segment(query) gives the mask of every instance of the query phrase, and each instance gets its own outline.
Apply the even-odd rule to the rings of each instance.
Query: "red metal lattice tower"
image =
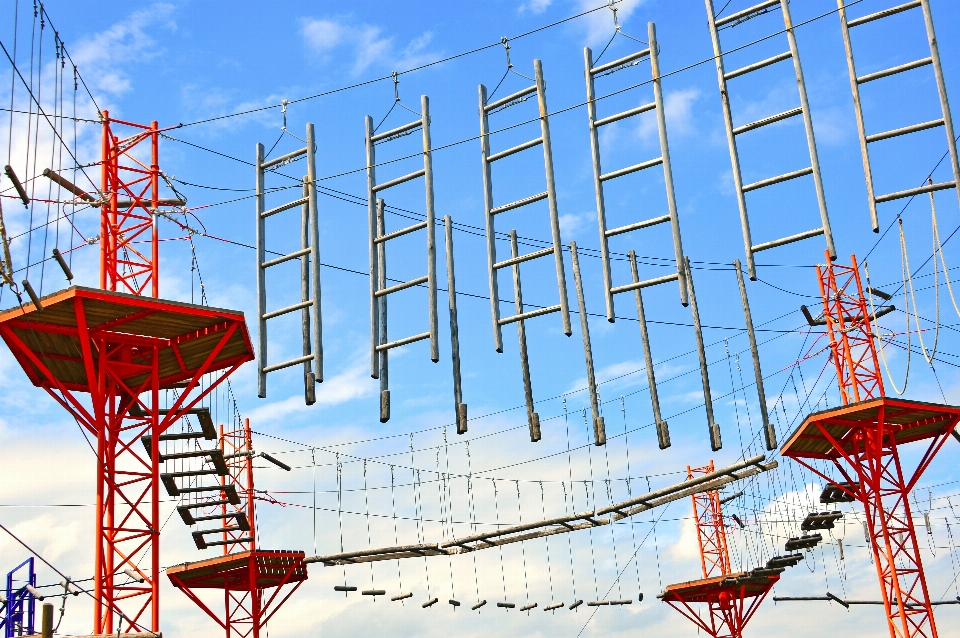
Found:
[[[159,195],[159,130],[157,121],[153,121],[149,127],[119,120],[111,120],[108,111],[103,111],[102,150],[101,174],[102,178],[102,191],[100,288],[106,290],[142,295],[149,288],[151,297],[159,297],[158,264],[158,231],[156,215],[161,203]],[[133,134],[120,139],[114,132],[114,124],[134,128]],[[149,146],[150,164],[137,158],[135,151],[142,149]],[[147,245],[147,250],[142,250],[141,245]]]
[[[909,502],[910,492],[960,420],[960,408],[884,397],[871,323],[854,255],[850,267],[834,265],[817,266],[832,357],[836,365],[843,407],[811,414],[782,447],[782,456],[792,458],[825,479],[833,492],[839,491],[863,504],[891,638],[937,637],[937,633]],[[929,443],[912,471],[903,467],[900,446],[921,440]],[[831,461],[843,481],[830,477],[813,462],[818,459]],[[822,502],[833,502],[825,490]]]
[[[824,307],[824,318],[830,343],[831,356],[835,364],[842,402],[848,404],[884,395],[883,379],[879,367],[870,317],[859,274],[859,269],[855,257],[851,254],[851,266],[836,265],[827,258],[826,265],[817,265],[817,276]]]
[[[155,121],[149,127],[111,119],[104,111],[101,210],[101,290],[76,286],[45,296],[39,304],[28,304],[0,313],[0,334],[33,384],[44,389],[96,439],[97,463],[96,527],[94,561],[94,634],[111,634],[159,630],[159,461],[144,452],[140,439],[147,438],[156,452],[160,435],[203,401],[224,379],[254,355],[242,313],[159,299],[157,207],[181,202],[159,199],[158,128]],[[149,165],[133,152],[149,139]],[[179,394],[163,408],[164,390],[177,388]],[[134,127],[134,133],[124,139],[114,134],[119,127]],[[86,201],[97,200],[79,191],[77,196]],[[149,288],[152,298],[142,295]]]
[[[730,560],[725,527],[723,521],[719,492],[714,490],[692,495],[694,518],[696,522],[703,575],[704,579],[730,573]],[[715,472],[713,460],[707,466],[696,468],[687,467],[688,479]]]
[[[701,629],[714,638],[740,638],[744,628],[772,587],[779,579],[779,574],[761,575],[749,573],[732,573],[731,565],[719,491],[714,490],[692,494],[693,513],[696,524],[703,579],[669,585],[659,597],[697,625]],[[714,461],[705,466],[695,468],[687,467],[688,479],[715,472]],[[707,603],[707,617],[703,618],[692,606],[697,603]]]
[[[173,585],[177,587],[225,630],[226,638],[259,638],[261,629],[307,577],[303,552],[262,550],[256,548],[255,500],[253,468],[253,452],[249,419],[244,419],[244,427],[229,431],[220,426],[220,446],[230,474],[220,477],[223,486],[232,484],[241,502],[235,505],[225,501],[215,505],[226,516],[240,513],[247,517],[249,532],[239,530],[223,531],[223,556],[169,568],[167,574]],[[222,589],[224,593],[225,612],[222,619],[198,594],[198,589]],[[268,589],[276,589],[271,595],[266,594]]]

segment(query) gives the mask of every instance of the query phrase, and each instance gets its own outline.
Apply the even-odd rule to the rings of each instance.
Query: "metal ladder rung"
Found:
[[[923,59],[918,60],[877,72],[871,73],[857,78],[857,84],[862,84],[903,72],[932,64],[932,57],[928,57]]]
[[[261,218],[266,218],[273,215],[302,205],[308,203],[308,198],[301,198],[294,201],[274,208],[261,213]]]
[[[222,459],[223,453],[219,448],[217,448],[206,450],[199,450],[187,452],[168,454],[159,454],[159,462],[165,462],[171,460],[176,460],[188,458],[194,458],[206,456],[218,456]]]
[[[550,248],[530,253],[496,263],[494,265],[495,270],[508,267],[527,261],[554,254],[554,248]]]
[[[224,492],[229,503],[239,506],[241,502],[237,493],[235,487],[232,483],[223,485],[178,488],[177,493],[169,495],[174,496],[178,496],[181,494],[186,494],[199,493],[213,491],[219,491]]]
[[[225,513],[196,517],[192,517],[195,522],[203,522],[211,520],[224,520],[230,518],[235,519],[240,527],[245,528],[241,531],[249,531],[249,523],[244,512],[229,512]],[[209,533],[204,531],[201,533]]]
[[[263,319],[266,320],[305,308],[311,307],[313,303],[312,299],[311,300],[303,301],[284,308],[264,313]]]
[[[944,125],[944,118],[930,121],[893,130],[866,136],[866,142],[870,143],[920,131],[938,127]]]
[[[373,135],[371,138],[372,143],[403,133],[416,129],[422,126],[423,121],[421,119],[382,133]]]
[[[847,27],[850,28],[864,24],[873,21],[894,15],[921,6],[920,0],[913,0],[913,1],[872,14],[855,19],[847,21]]]
[[[919,194],[944,190],[956,187],[956,181],[945,182],[930,184],[926,184],[920,187],[909,189],[875,197],[875,202],[880,203],[886,202],[913,196]]]
[[[751,252],[758,252],[820,235],[824,234],[823,227],[803,232],[792,236],[755,245],[751,247]]]
[[[382,243],[427,227],[427,222],[421,222],[393,232],[374,238],[374,244]]]
[[[261,165],[261,169],[266,169],[295,159],[302,155],[306,155],[308,149],[305,147],[262,163]]]
[[[312,249],[308,247],[280,257],[261,263],[261,268],[266,268],[297,258],[310,254]]]
[[[489,112],[514,100],[536,92],[538,87],[534,84],[533,86],[526,88],[484,106],[485,112]]]
[[[648,48],[643,50],[633,53],[613,61],[594,67],[590,70],[590,75],[595,75],[632,61],[642,59],[650,54],[650,49]]]
[[[592,124],[595,128],[637,115],[656,109],[656,102],[652,102],[647,104],[613,115],[595,120]]]
[[[548,198],[548,192],[545,192],[535,195],[501,206],[490,209],[490,214],[494,215],[531,204]]]
[[[789,51],[776,55],[756,63],[748,65],[724,74],[724,79],[727,80],[735,78],[774,64],[791,58],[793,54]]]
[[[213,501],[177,506],[177,510],[185,510],[202,508],[207,507],[211,507],[219,505],[229,504],[231,502],[228,500],[216,500]]]
[[[263,368],[263,372],[267,373],[282,369],[313,360],[315,356],[311,355],[304,355],[287,361],[282,363],[270,365]]]
[[[236,538],[238,539],[216,541],[210,542],[205,542],[206,547],[222,546],[222,545],[246,543],[247,542],[251,542],[253,539],[249,537]]]
[[[541,137],[523,143],[516,146],[497,153],[492,154],[487,157],[487,162],[493,162],[503,158],[539,145],[543,144],[543,138]]]
[[[558,305],[543,308],[500,319],[499,323],[501,326],[535,317],[560,311],[562,306]]]
[[[648,161],[600,175],[599,180],[602,182],[613,179],[659,165],[663,163],[663,158],[659,157]]]
[[[375,297],[380,297],[428,282],[428,277],[426,276],[425,276],[411,280],[386,288],[375,291]]]
[[[803,113],[802,107],[798,107],[745,125],[733,129],[733,134],[736,135],[768,125],[773,123],[794,117]]]
[[[813,174],[812,166],[799,170],[762,180],[749,184],[743,186],[741,190],[747,192],[775,184],[787,181],[807,175]]]
[[[716,28],[730,23],[735,22],[752,14],[758,12],[776,5],[780,5],[780,0],[764,0],[764,1],[754,6],[730,15],[715,22]]]
[[[430,332],[424,333],[405,338],[379,345],[376,348],[377,351],[384,351],[426,339],[430,339]]]
[[[620,286],[611,288],[611,294],[617,294],[653,286],[672,281],[676,281],[679,277],[678,273],[673,273],[673,274]]]
[[[623,226],[618,228],[607,230],[605,231],[605,235],[609,237],[630,232],[670,221],[671,218],[669,214],[662,216]]]
[[[377,192],[382,191],[414,179],[421,177],[425,175],[425,169],[421,169],[414,172],[394,179],[374,186],[372,190],[376,193]]]

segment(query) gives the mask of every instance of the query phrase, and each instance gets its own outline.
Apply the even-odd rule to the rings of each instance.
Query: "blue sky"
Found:
[[[307,121],[317,129],[326,379],[312,408],[304,406],[298,372],[271,374],[267,399],[257,399],[255,368],[249,363],[231,379],[239,410],[252,419],[256,446],[295,466],[289,475],[269,466],[257,470],[257,484],[284,505],[259,504],[260,546],[328,553],[373,546],[468,534],[470,517],[487,524],[562,514],[571,496],[578,511],[678,481],[687,465],[726,464],[760,449],[757,400],[732,261],[744,253],[704,4],[696,0],[625,1],[617,6],[622,32],[645,41],[649,20],[657,25],[666,114],[684,248],[693,265],[723,451],[710,453],[690,315],[672,283],[644,292],[663,412],[671,427],[673,447],[657,449],[635,312],[630,296],[617,296],[617,323],[605,322],[583,74],[583,46],[600,53],[615,31],[606,8],[523,37],[515,37],[599,6],[600,0],[463,3],[52,2],[45,5],[97,103],[114,117],[179,127],[161,143],[161,167],[183,193],[206,233],[193,236],[199,270],[191,271],[191,249],[176,225],[162,225],[161,297],[200,302],[200,278],[209,304],[255,313],[252,187],[255,143],[286,153],[298,147]],[[349,583],[415,593],[406,604],[333,594],[344,572],[312,565],[309,580],[270,624],[270,634],[482,635],[626,635],[641,629],[666,636],[689,636],[695,629],[654,597],[667,584],[697,578],[700,569],[687,500],[617,529],[509,547],[502,553],[428,563],[349,568]],[[584,360],[576,313],[573,337],[564,337],[557,314],[527,322],[534,393],[545,436],[534,445],[527,436],[515,330],[504,327],[505,353],[495,353],[490,329],[476,85],[496,86],[506,69],[504,35],[516,73],[532,75],[534,58],[542,60],[547,85],[562,239],[579,244],[595,362],[610,442],[606,448],[587,446]],[[391,355],[392,420],[378,423],[378,382],[369,377],[367,247],[365,196],[363,119],[383,119],[395,99],[389,75],[492,44],[496,46],[399,76],[401,104],[417,110],[421,94],[431,99],[437,217],[453,216],[464,394],[472,418],[467,436],[455,434],[444,292],[440,294],[441,360],[434,365],[423,342]],[[881,237],[872,233],[839,20],[832,0],[797,0],[790,4],[808,90],[827,202],[840,260],[867,255],[873,285],[894,293],[898,309],[880,323],[905,346],[902,255],[895,217],[901,212],[919,317],[940,322],[934,373],[917,349],[911,356],[905,397],[960,402],[956,328],[960,315],[941,274],[934,287],[930,198],[880,205]],[[5,347],[0,350],[0,422],[5,460],[0,466],[0,519],[77,579],[92,573],[94,460],[75,425],[47,396],[31,386]],[[813,265],[823,261],[823,240],[818,237],[758,255],[760,281],[748,283],[771,410],[782,438],[814,407],[838,404],[836,388],[823,351],[794,366],[814,342],[797,307],[819,304]],[[734,510],[749,524],[736,538],[735,565],[749,569],[767,558],[819,494],[819,480],[783,459],[781,469],[754,483]],[[863,600],[880,597],[855,507],[845,506],[845,524],[777,585],[778,595],[822,595],[824,588]],[[917,511],[930,513],[933,534],[920,531],[932,598],[957,596],[956,442],[950,440],[917,489]],[[878,193],[951,179],[942,127],[876,145],[872,161]],[[940,118],[932,71],[928,67],[866,85],[862,95],[868,133]],[[35,264],[55,241],[62,251],[83,243],[64,226],[22,234],[55,212],[37,204],[31,212],[6,197],[3,201],[15,266],[46,294],[65,285],[56,266]],[[915,10],[853,32],[859,74],[873,72],[929,56],[920,13]],[[748,631],[806,635],[811,611],[836,631],[866,636],[884,631],[878,609],[766,601]],[[756,243],[807,230],[819,219],[808,176],[748,197]],[[808,165],[801,123],[796,118],[744,136],[739,150],[745,183]],[[796,107],[798,90],[788,63],[730,82],[735,126]],[[612,183],[605,192],[611,227],[666,213],[662,174],[653,169]],[[655,120],[648,114],[607,127],[600,136],[604,167],[621,168],[660,155]],[[667,275],[675,264],[668,229],[661,226],[614,239],[610,250],[641,255],[641,277]],[[652,100],[645,62],[598,81],[599,106],[603,117]],[[960,81],[960,8],[947,0],[931,0],[948,94],[955,99]],[[504,203],[543,190],[541,155],[531,150],[494,171],[497,202]],[[596,612],[510,613],[492,607],[493,600],[570,601],[579,597],[646,598],[642,604]],[[167,585],[161,593],[165,636],[213,630],[211,621]],[[550,239],[545,203],[497,216],[498,230],[516,229],[528,251]],[[538,136],[534,105],[529,102],[493,115],[495,128],[519,125],[491,137],[496,151]],[[426,330],[426,293],[412,288],[391,304],[391,338]],[[548,259],[523,268],[525,302],[543,306],[556,304],[556,278]],[[784,25],[779,11],[721,32],[726,50],[778,33]],[[410,236],[390,257],[390,276],[405,280],[423,275],[425,256],[420,236]],[[163,530],[162,564],[169,565],[202,557],[175,516]],[[8,162],[29,174],[22,115],[0,131]],[[729,55],[728,70],[780,53],[788,46],[782,33]],[[296,300],[298,283],[294,266],[268,280],[271,308]],[[70,252],[78,284],[96,286],[98,249],[88,245]],[[268,248],[282,252],[298,242],[296,219],[280,217],[268,227]],[[422,215],[424,194],[419,180],[389,193],[388,205]],[[958,228],[956,191],[935,195],[942,240]],[[271,332],[271,357],[296,353],[300,338],[293,322]],[[77,130],[80,162],[99,159],[99,127],[81,122]],[[30,8],[20,0],[18,68],[29,69]],[[70,600],[62,631],[84,632],[90,624],[88,604]],[[423,610],[429,595],[492,603],[477,615],[443,604]],[[377,148],[380,162],[417,152],[417,135]],[[15,0],[1,1],[0,40],[11,51]],[[886,347],[895,385],[901,388],[908,361],[904,347]],[[956,607],[937,609],[940,635],[957,635]],[[416,157],[379,168],[383,180],[420,168]],[[22,550],[0,538],[0,570],[23,559]],[[626,55],[641,45],[618,35],[603,60]],[[86,210],[75,219],[85,238],[97,235],[98,215]],[[862,0],[848,11],[856,17],[889,7],[887,0]],[[52,149],[49,130],[40,126],[38,169]],[[526,87],[529,81],[511,73],[497,96]],[[383,126],[399,126],[415,116],[396,107]],[[615,283],[627,283],[629,267],[619,258],[612,269]],[[96,113],[81,89],[77,109],[84,118]],[[569,255],[565,255],[568,293],[576,306]],[[414,498],[422,498],[424,526],[415,524]],[[509,276],[501,276],[501,298],[513,299]],[[933,323],[924,322],[924,348],[933,345]],[[0,82],[0,105],[10,103],[9,83]],[[390,213],[388,231],[411,222]],[[296,192],[287,189],[267,201],[276,206]],[[342,462],[342,499],[338,505],[337,461]],[[956,252],[949,241],[943,253],[947,268]],[[14,108],[27,106],[18,86]],[[272,175],[273,187],[295,183]],[[726,13],[749,6],[733,0]],[[51,66],[37,64],[49,82]]]

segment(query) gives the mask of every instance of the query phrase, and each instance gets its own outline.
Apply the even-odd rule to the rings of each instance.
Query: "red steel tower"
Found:
[[[259,638],[261,629],[307,578],[303,551],[282,551],[257,549],[253,465],[254,456],[249,419],[245,419],[243,428],[225,432],[221,424],[219,448],[229,473],[219,478],[226,494],[238,496],[235,503],[228,499],[204,501],[178,508],[184,521],[190,524],[204,520],[236,520],[242,516],[248,524],[223,529],[221,541],[198,540],[198,545],[205,547],[221,545],[224,553],[218,557],[168,568],[166,572],[171,582],[193,601],[225,630],[226,638]],[[202,600],[197,591],[203,589],[223,590],[225,613],[222,619]],[[202,513],[196,518],[191,512],[199,507]]]
[[[836,366],[843,407],[810,414],[780,450],[783,456],[792,458],[828,482],[820,499],[823,503],[859,500],[864,508],[891,638],[936,637],[937,633],[909,502],[909,494],[960,420],[960,408],[885,397],[883,382],[877,361],[873,330],[855,256],[851,256],[850,267],[831,264],[817,267],[831,356]],[[901,446],[920,441],[926,445],[913,467],[905,467]],[[829,461],[840,477],[831,477],[816,466],[816,459]]]
[[[158,437],[186,414],[202,410],[201,401],[241,364],[254,358],[242,312],[158,299],[158,221],[162,207],[184,203],[159,198],[158,129],[155,121],[149,127],[113,119],[103,111],[102,192],[95,197],[74,187],[78,199],[101,205],[101,251],[100,290],[74,286],[0,314],[0,334],[33,384],[49,392],[97,441],[96,534],[94,558],[94,634],[159,631],[159,464],[156,453],[146,455],[139,441],[145,436],[158,451]],[[138,158],[137,153],[149,147],[149,161]],[[132,131],[127,137],[118,137],[118,129]],[[169,389],[179,390],[175,397],[167,400]]]
[[[780,569],[760,569],[744,573],[732,573],[720,495],[717,490],[692,495],[693,510],[700,552],[703,579],[670,585],[659,596],[713,638],[739,638],[748,622],[779,577]],[[707,466],[695,468],[688,467],[688,479],[715,472],[714,464],[712,460]],[[694,603],[707,603],[708,617],[704,618],[692,607]]]

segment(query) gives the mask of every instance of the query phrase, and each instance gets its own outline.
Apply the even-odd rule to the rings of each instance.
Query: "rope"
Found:
[[[545,542],[547,554],[548,576],[550,591],[550,600],[552,604],[555,600],[552,576],[551,558],[550,551],[550,536],[545,537]],[[545,498],[542,480],[539,484],[541,496],[541,501],[542,519],[546,520],[545,507]]]
[[[527,566],[525,552],[525,541],[521,541],[521,547],[524,576],[525,603],[529,605],[529,594],[528,581]],[[519,485],[519,481],[514,481],[517,495],[519,524],[522,525],[522,516],[521,497]],[[529,610],[527,610],[528,615],[529,617]]]
[[[882,337],[879,332],[879,326],[875,336],[879,353],[890,383],[897,395],[903,395],[907,388],[909,377],[912,350],[910,346],[911,335],[908,293],[906,282],[909,268],[906,258],[906,248],[901,222],[900,227],[901,267],[903,279],[903,288],[906,321],[907,351],[907,359],[904,379],[902,389],[898,388],[892,376],[885,353]],[[867,282],[867,291],[871,314],[876,315],[868,265],[864,259],[865,274]]]
[[[395,488],[394,466],[390,465],[391,483],[391,494],[392,514],[395,536],[395,546],[399,546],[397,519],[396,511]],[[401,561],[398,557],[397,562],[399,592],[403,593],[401,565]],[[403,599],[401,599],[401,603],[403,603]]]
[[[477,529],[475,519],[475,515],[474,492],[472,482],[472,464],[469,447],[469,440],[466,443],[466,453],[468,466],[467,487],[469,497],[470,525],[471,534],[475,534]],[[478,604],[480,602],[478,572],[477,565],[476,552],[472,552],[473,565],[476,595]]]
[[[364,488],[365,513],[368,541],[368,550],[372,547],[371,533],[369,507],[367,484],[367,464],[364,460],[363,466]],[[370,568],[370,579],[371,589],[374,589],[374,583],[373,562],[369,562]]]
[[[505,587],[505,574],[503,562],[503,547],[502,544],[498,546],[499,551],[502,586],[504,602],[507,602],[507,599]],[[498,492],[496,483],[496,479],[490,479],[492,483],[494,491],[496,526],[499,531],[500,525],[498,501]]]
[[[570,484],[570,504],[568,510],[570,514],[575,514],[575,503],[573,502],[574,494],[572,474],[572,457],[571,452],[569,424],[566,399],[564,396],[563,403],[568,462],[568,477]],[[572,548],[572,540],[571,535],[567,534],[568,548],[570,563],[571,581],[574,600],[577,601],[575,573]],[[564,493],[564,500],[565,508],[567,505],[567,494],[566,483],[561,482]]]
[[[338,491],[338,521],[340,537],[340,550],[342,554],[344,552],[343,529],[342,489],[342,466],[339,459],[339,454],[336,454],[336,475]],[[346,566],[344,563],[343,568],[344,587],[347,583],[346,576]],[[347,592],[344,592],[344,596],[347,597]]]
[[[627,475],[626,482],[626,487],[628,499],[632,498],[631,475],[632,477],[629,452],[629,444],[627,420],[625,409],[625,397],[621,395],[621,410],[623,419],[624,431],[624,447],[625,451]],[[632,519],[629,523],[631,532],[631,537],[634,550],[635,555],[637,551],[635,527]],[[639,563],[635,562],[638,592],[641,592],[641,585],[639,567]]]

